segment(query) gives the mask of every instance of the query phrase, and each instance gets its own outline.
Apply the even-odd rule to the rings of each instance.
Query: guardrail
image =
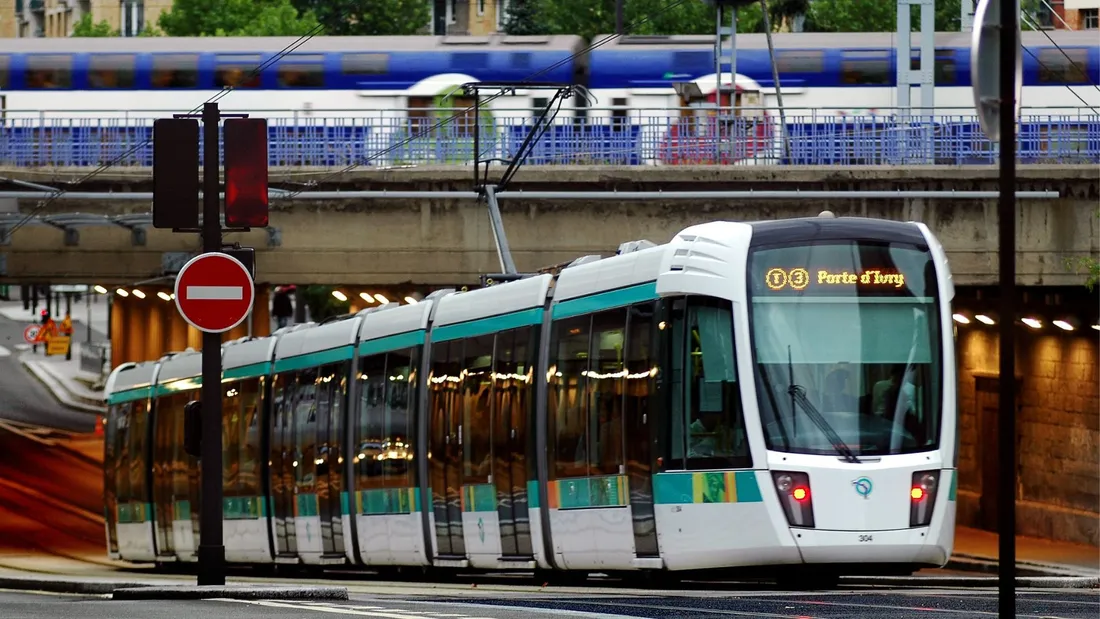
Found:
[[[101,377],[105,375],[110,348],[109,344],[99,343],[82,343],[80,350],[80,370],[98,375]]]
[[[560,114],[539,141],[527,161],[529,165],[680,165],[703,164],[752,165],[864,165],[995,164],[998,148],[982,134],[975,114],[900,115],[881,110],[845,116],[822,110],[785,110],[786,132],[777,110],[742,109],[736,114],[714,115],[714,109],[689,108],[653,110],[588,110],[586,116]],[[269,120],[269,150],[271,167],[395,166],[408,165],[471,164],[474,158],[475,122],[471,115],[449,110],[433,110],[427,118],[409,118],[405,110],[331,111],[253,111]],[[0,124],[0,165],[24,167],[93,167],[110,163],[117,167],[148,167],[152,165],[152,123],[168,113],[68,113],[8,113]],[[1025,108],[1018,125],[1018,162],[1023,163],[1100,163],[1100,115],[1091,107],[1032,114]],[[534,124],[532,113],[496,111],[483,114],[477,148],[483,160],[512,160]]]

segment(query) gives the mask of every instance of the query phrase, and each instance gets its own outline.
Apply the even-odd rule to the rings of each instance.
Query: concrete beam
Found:
[[[486,207],[466,200],[403,200],[290,203],[274,200],[270,224],[282,230],[280,247],[269,247],[266,231],[226,235],[226,240],[257,249],[257,276],[260,282],[376,285],[406,283],[440,285],[475,283],[480,274],[500,270]],[[996,282],[996,200],[880,200],[656,201],[620,200],[583,201],[513,200],[501,202],[503,221],[518,269],[529,270],[592,253],[610,254],[621,242],[643,238],[664,243],[681,228],[708,220],[750,221],[815,215],[826,208],[838,214],[926,222],[944,242],[958,285],[990,284]],[[689,168],[565,169],[527,168],[510,190],[718,190],[751,189],[854,190],[996,190],[996,168],[884,169],[791,168],[779,169],[723,167]],[[1066,267],[1066,260],[1100,254],[1100,222],[1095,215],[1100,182],[1090,166],[1022,166],[1019,191],[1056,190],[1066,198],[1058,200],[1021,200],[1018,207],[1018,282],[1024,285],[1074,285],[1083,279]],[[0,282],[125,283],[161,275],[163,252],[199,251],[198,235],[149,230],[146,246],[133,247],[129,232],[121,228],[82,228],[79,247],[65,246],[61,230],[28,226],[14,233],[11,246],[4,248],[8,263]],[[370,171],[369,189],[468,190],[469,170],[447,168],[440,170]],[[118,214],[142,209],[134,202],[96,202],[81,206],[80,211]]]

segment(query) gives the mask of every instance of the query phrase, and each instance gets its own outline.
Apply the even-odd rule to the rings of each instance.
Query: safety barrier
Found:
[[[747,109],[715,116],[713,109],[689,108],[682,110],[589,110],[587,116],[559,115],[535,145],[526,163],[533,165],[688,165],[692,164],[853,166],[864,165],[994,164],[999,147],[982,134],[975,114],[902,115],[880,111],[841,115],[815,110],[787,110],[784,127],[776,110]],[[253,114],[268,118],[271,167],[308,167],[470,164],[475,156],[475,129],[473,115],[436,111],[428,118],[410,118],[401,111],[312,111],[307,115],[300,112],[262,111]],[[147,167],[152,165],[152,128],[154,120],[168,114],[127,112],[121,117],[87,114],[9,112],[0,125],[0,165],[23,167],[94,167],[109,163],[117,167]],[[1022,163],[1100,163],[1100,115],[1090,107],[1041,114],[1025,109],[1018,125],[1018,161]],[[532,113],[496,112],[483,116],[476,146],[482,160],[508,161],[514,158],[535,122]]]
[[[106,370],[109,352],[109,344],[91,342],[82,344],[80,348],[80,370],[102,376],[105,374]]]

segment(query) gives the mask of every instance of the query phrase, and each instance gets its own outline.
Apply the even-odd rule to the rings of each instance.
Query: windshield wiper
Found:
[[[793,366],[790,346],[788,346],[789,387],[788,392],[792,400],[792,414],[796,402],[800,405],[806,414],[819,428],[832,444],[837,453],[841,454],[847,462],[858,464],[862,462],[805,395],[805,389],[801,386],[794,383]]]

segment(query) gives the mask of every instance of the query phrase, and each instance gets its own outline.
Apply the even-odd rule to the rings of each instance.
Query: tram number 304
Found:
[[[867,542],[872,542],[873,540],[873,536],[871,535],[861,535],[858,537],[858,541],[862,543]]]

